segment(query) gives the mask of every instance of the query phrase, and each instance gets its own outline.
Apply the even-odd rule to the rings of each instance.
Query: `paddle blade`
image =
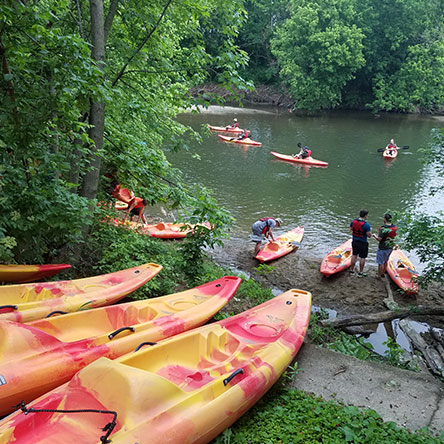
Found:
[[[301,243],[297,241],[293,241],[289,242],[289,244],[295,247],[300,247],[301,245]]]
[[[401,146],[403,147],[398,147],[398,149],[409,149],[409,146]]]
[[[377,152],[384,152],[385,150],[385,148],[380,148],[382,149],[377,149]]]

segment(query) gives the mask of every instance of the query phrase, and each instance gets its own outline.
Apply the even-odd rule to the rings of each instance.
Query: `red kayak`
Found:
[[[235,134],[240,134],[244,132],[244,129],[238,128],[225,127],[221,127],[209,125],[208,126],[211,131],[217,132],[221,132]]]
[[[71,265],[67,264],[56,264],[34,265],[16,265],[12,264],[8,265],[0,264],[0,282],[15,283],[35,282],[41,279],[53,276],[63,270],[71,268]]]
[[[316,166],[324,166],[324,167],[328,166],[328,162],[317,160],[311,157],[305,158],[306,159],[301,159],[297,157],[293,157],[292,155],[286,155],[271,151],[270,153],[275,157],[281,160],[287,161],[290,162],[302,164]]]
[[[397,157],[398,153],[398,149],[396,148],[392,148],[390,149],[386,148],[382,154],[385,159],[393,159]]]
[[[304,233],[304,227],[297,227],[292,230],[276,238],[274,242],[269,242],[260,250],[256,256],[256,259],[262,263],[273,260],[277,259],[289,253],[295,249],[300,246]]]
[[[401,249],[395,249],[390,255],[387,265],[387,271],[392,280],[407,294],[415,294],[418,292],[419,288],[417,281],[419,274],[411,262],[403,252]]]
[[[234,137],[230,137],[221,135],[218,135],[219,138],[225,142],[235,143],[240,144],[256,146],[260,146],[263,144],[261,143],[253,140],[249,138],[242,139],[238,139]]]
[[[327,254],[322,261],[320,269],[321,273],[328,277],[334,274],[344,270],[351,266],[352,248],[352,240],[350,239]]]

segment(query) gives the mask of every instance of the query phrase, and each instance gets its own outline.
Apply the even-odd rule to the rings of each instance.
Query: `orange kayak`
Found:
[[[89,309],[111,304],[121,299],[130,293],[136,290],[155,276],[161,270],[162,266],[150,263],[116,272],[83,279],[10,285],[0,287],[0,320],[9,320],[23,323],[57,314]]]
[[[328,166],[328,163],[323,161],[318,160],[311,157],[310,157],[303,159],[298,158],[291,155],[286,155],[271,151],[270,154],[279,159],[282,160],[295,163],[308,165],[315,166]]]
[[[120,226],[135,230],[139,229],[143,233],[155,238],[170,239],[174,239],[185,238],[188,234],[193,232],[193,230],[196,225],[179,223],[175,224],[171,223],[165,223],[161,222],[153,225],[145,224],[140,224],[133,222],[124,222],[120,219],[117,218],[113,219],[109,219],[109,223],[110,223],[116,226]],[[208,228],[210,228],[210,224],[203,224]]]
[[[338,247],[327,254],[322,261],[320,269],[321,273],[328,277],[333,274],[340,272],[346,269],[351,266],[352,248],[352,240],[350,239]]]
[[[208,125],[210,130],[216,132],[221,132],[235,134],[242,134],[244,131],[244,129],[239,128],[223,127]]]
[[[234,137],[222,136],[224,135],[218,135],[219,138],[225,142],[235,143],[239,144],[256,146],[260,146],[263,144],[261,143],[253,140],[249,138],[241,139],[240,140]]]
[[[274,242],[268,242],[259,252],[256,256],[256,259],[263,263],[269,261],[274,260],[283,256],[289,253],[299,246],[304,234],[304,227],[297,227],[281,236],[276,238]]]
[[[399,249],[395,249],[390,255],[387,265],[387,271],[392,280],[404,291],[408,294],[414,294],[418,292],[419,288],[418,283],[415,281],[419,274],[411,262],[404,253]]]
[[[8,265],[0,264],[0,282],[13,283],[35,282],[41,279],[53,276],[63,270],[71,268],[71,265],[67,264],[56,264],[34,265],[13,265],[15,264]]]
[[[134,350],[141,344],[147,345],[199,326],[206,322],[229,301],[241,283],[241,278],[227,276],[192,289],[171,295],[68,314],[23,324],[7,321],[0,321],[0,343],[1,353],[0,374],[5,382],[0,388],[0,415],[8,414],[13,410],[13,406],[23,400],[28,402],[69,380],[80,369],[102,356],[112,359]]]
[[[102,357],[80,371],[66,384],[42,396],[27,407],[22,406],[26,414],[19,410],[0,422],[0,444],[66,444],[67,441],[82,444],[110,443],[115,444],[206,444],[233,423],[252,406],[270,389],[294,358],[303,342],[310,318],[311,294],[300,290],[291,290],[239,315],[180,334],[155,345],[113,360]],[[44,412],[45,409],[63,410],[63,412]],[[83,413],[68,413],[72,410],[88,410]]]
[[[116,199],[123,202],[128,204],[135,196],[134,193],[127,188],[121,188],[121,185],[117,185],[113,191],[112,196]]]

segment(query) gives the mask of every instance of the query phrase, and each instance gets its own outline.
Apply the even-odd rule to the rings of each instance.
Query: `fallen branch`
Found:
[[[345,317],[333,319],[328,319],[320,321],[321,325],[326,326],[339,328],[358,325],[362,325],[390,321],[394,319],[402,319],[411,316],[429,315],[440,316],[444,316],[444,308],[437,308],[420,305],[415,307],[411,307],[407,309],[389,310],[377,313],[362,315],[353,315]]]

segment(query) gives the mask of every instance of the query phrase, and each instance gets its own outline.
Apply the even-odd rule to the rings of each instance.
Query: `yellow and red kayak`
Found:
[[[403,252],[401,249],[395,249],[390,255],[387,265],[387,271],[392,280],[404,291],[408,294],[414,294],[418,292],[419,288],[418,284],[416,280],[419,274],[411,262]]]
[[[263,144],[261,143],[253,140],[248,137],[249,138],[242,139],[238,139],[235,137],[231,137],[220,135],[218,135],[219,138],[225,142],[241,144],[245,145],[260,146]]]
[[[113,360],[100,358],[77,373],[70,382],[48,393],[22,409],[26,414],[19,410],[0,422],[0,444],[66,444],[67,441],[82,444],[110,443],[115,444],[206,444],[232,424],[270,389],[294,358],[303,342],[310,318],[311,294],[300,290],[290,290],[252,309],[230,318],[186,332],[155,345]],[[69,413],[70,410],[87,410],[83,413]],[[64,411],[62,412],[42,412],[47,409]]]
[[[0,320],[9,320],[23,323],[42,318],[55,314],[71,312],[99,307],[116,302],[143,285],[155,276],[163,267],[159,265],[151,263],[112,273],[82,279],[0,286]]]
[[[195,288],[171,295],[68,314],[23,324],[7,321],[0,321],[0,373],[4,382],[0,387],[0,416],[15,410],[11,407],[22,401],[28,402],[69,380],[79,370],[102,356],[112,359],[134,350],[139,346],[147,345],[199,326],[206,322],[229,301],[240,285],[241,279],[237,277],[227,276]]]
[[[287,155],[271,151],[270,154],[279,159],[284,161],[301,164],[313,166],[326,167],[328,166],[328,162],[321,161],[310,157],[304,159],[296,157],[294,157],[291,155]]]
[[[304,227],[297,227],[292,230],[279,237],[275,238],[275,242],[269,242],[260,250],[256,256],[256,259],[263,263],[267,261],[274,260],[283,256],[289,253],[299,246],[303,238],[304,232]]]
[[[63,270],[71,268],[71,265],[67,264],[56,264],[34,265],[16,265],[12,264],[8,265],[0,264],[0,283],[17,283],[34,282],[44,278],[53,276]]]
[[[352,250],[352,240],[350,239],[344,243],[327,254],[324,258],[321,264],[320,271],[323,274],[327,277],[331,276],[331,275],[342,271],[346,269],[351,266]]]
[[[228,133],[235,134],[240,134],[244,132],[244,129],[239,128],[223,127],[208,125],[208,126],[211,131],[218,132]]]

